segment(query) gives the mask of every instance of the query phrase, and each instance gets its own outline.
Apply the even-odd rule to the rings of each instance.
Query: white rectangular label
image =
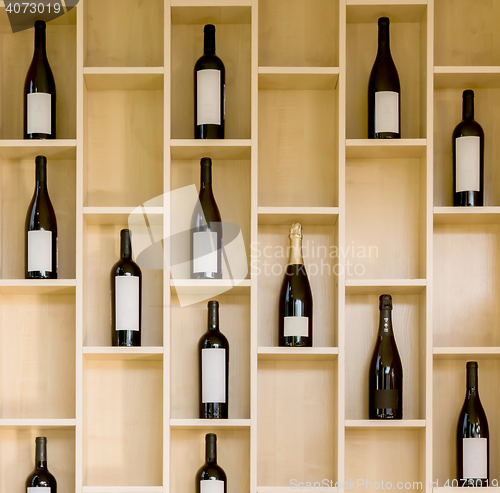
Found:
[[[205,69],[197,72],[197,125],[212,124],[221,125],[221,71],[213,69]]]
[[[471,191],[480,191],[480,136],[465,136],[463,137],[458,137],[455,142],[456,148],[456,192]]]
[[[52,271],[52,231],[28,231],[28,271],[31,272]]]
[[[487,479],[487,438],[463,438],[463,473],[464,477],[459,479],[465,479],[469,478],[474,479]]]
[[[284,318],[284,337],[296,336],[307,337],[309,334],[309,321],[308,317],[300,317],[288,316]]]
[[[197,232],[193,234],[193,269],[194,273],[207,272],[217,273],[218,269],[217,240],[217,232]]]
[[[200,493],[224,493],[224,481],[218,480],[204,480],[200,481]]]
[[[226,403],[226,350],[223,348],[206,348],[202,350],[202,403]]]
[[[399,95],[397,92],[389,91],[380,91],[375,93],[375,132],[377,133],[390,132],[399,133]]]
[[[122,330],[139,331],[139,277],[135,276],[117,276],[115,279],[115,284],[116,298],[115,302],[116,312],[116,330]]]
[[[38,92],[27,94],[27,134],[36,133],[40,133],[51,134],[51,94]]]
[[[27,493],[51,493],[51,487],[27,487]]]

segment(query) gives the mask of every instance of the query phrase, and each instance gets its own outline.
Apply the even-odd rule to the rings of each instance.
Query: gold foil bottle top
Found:
[[[300,223],[293,223],[290,228],[289,237],[290,239],[297,238],[302,239],[302,227]]]

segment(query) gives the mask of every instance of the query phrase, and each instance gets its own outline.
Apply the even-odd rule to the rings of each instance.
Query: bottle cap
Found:
[[[467,368],[476,368],[478,367],[478,363],[475,361],[470,361],[468,362],[467,363]]]
[[[468,89],[463,91],[463,97],[474,97],[474,91],[470,89]]]
[[[208,302],[207,306],[209,309],[212,308],[218,308],[219,306],[219,302],[214,300]]]
[[[379,308],[380,310],[384,309],[388,309],[392,310],[392,296],[387,294],[384,294],[380,296],[379,301]]]
[[[390,23],[390,21],[388,17],[380,17],[378,20],[378,24],[379,26],[383,25],[387,25],[387,27]]]
[[[301,239],[302,237],[302,227],[300,223],[295,223],[291,225],[289,232],[289,237],[290,239],[294,238],[298,238]]]
[[[217,438],[216,434],[212,433],[208,433],[207,435],[206,433],[206,441],[212,440],[216,441],[217,439]]]
[[[47,161],[47,158],[45,156],[39,155],[40,156],[36,156],[35,161],[36,165],[46,165]]]
[[[35,442],[38,443],[42,443],[42,444],[47,442],[47,438],[45,437],[36,437]]]
[[[215,26],[212,24],[208,24],[204,26],[204,33],[215,33]]]
[[[203,166],[210,166],[212,165],[212,161],[211,158],[207,157],[203,157],[202,159],[201,157],[200,164]]]
[[[36,28],[41,28],[46,29],[46,25],[45,21],[41,20],[36,20],[34,26]]]
[[[129,229],[122,229],[120,232],[121,237],[131,237],[131,230]]]

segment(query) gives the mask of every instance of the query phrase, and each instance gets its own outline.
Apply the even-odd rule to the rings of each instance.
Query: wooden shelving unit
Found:
[[[440,493],[446,480],[454,477],[456,419],[463,399],[466,360],[479,359],[482,400],[491,428],[491,478],[500,474],[500,400],[497,386],[500,373],[500,274],[500,168],[494,164],[500,150],[497,110],[500,106],[500,2],[469,0],[80,0],[76,8],[48,26],[48,53],[58,89],[58,140],[43,142],[22,141],[22,85],[32,54],[32,30],[11,33],[4,3],[0,1],[0,70],[7,75],[0,82],[0,352],[0,491],[19,493],[32,466],[34,437],[48,435],[51,470],[58,479],[59,493],[193,493],[195,473],[203,461],[204,434],[212,430],[218,434],[219,460],[229,478],[228,493],[286,493],[293,478],[301,482],[362,480],[419,483]],[[161,241],[189,226],[191,211],[173,210],[166,192],[199,183],[199,158],[213,157],[215,193],[223,220],[238,225],[248,254],[248,275],[241,281],[189,281],[188,269],[172,280]],[[109,323],[109,270],[118,257],[118,232],[131,223],[142,227],[149,241],[139,246],[160,254],[143,274],[143,347],[130,349],[111,347]],[[379,294],[393,294],[396,337],[404,367],[404,421],[383,423],[367,420],[367,372],[377,325]],[[307,267],[314,297],[314,348],[277,348],[277,302],[285,265],[288,227],[295,220],[304,224]],[[34,157],[40,153],[49,157],[49,187],[59,226],[59,280],[40,282],[23,280],[23,223],[33,188]],[[197,419],[198,382],[196,346],[206,324],[206,299],[214,289],[220,289],[221,326],[230,343],[230,416],[224,423]],[[485,208],[452,208],[451,132],[460,118],[462,89],[474,88],[477,119],[486,131]],[[391,47],[402,85],[402,140],[367,140],[367,81],[376,54],[377,18],[384,14],[391,18]],[[203,24],[216,23],[217,50],[227,69],[226,140],[220,141],[193,140],[193,67],[202,50]]]

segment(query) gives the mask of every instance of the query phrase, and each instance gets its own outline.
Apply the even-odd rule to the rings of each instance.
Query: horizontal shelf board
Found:
[[[179,295],[210,295],[213,291],[214,288],[220,288],[227,287],[232,288],[224,294],[250,294],[251,280],[247,279],[243,280],[242,282],[235,286],[233,281],[229,279],[213,280],[192,280],[188,279],[184,280],[175,280],[171,279],[171,293],[176,293]]]
[[[500,207],[434,207],[434,224],[493,224],[500,223]]]
[[[257,493],[290,493],[291,486],[257,486]],[[331,487],[326,487],[320,486],[322,487],[318,489],[322,492],[327,492],[331,493],[336,492],[339,488]],[[307,488],[306,491],[310,491]],[[296,488],[300,490],[300,488]],[[306,481],[303,482],[306,483]]]
[[[182,0],[172,0],[171,5],[171,20],[173,25],[183,25],[222,24],[251,24],[251,10],[252,0],[213,0],[189,0],[185,2]]]
[[[496,359],[500,358],[500,347],[434,347],[433,350],[434,359]]]
[[[164,67],[84,67],[83,72],[86,85],[89,90],[164,90]]]
[[[427,283],[425,279],[346,279],[346,295],[359,295],[382,294],[420,294],[425,288]]]
[[[86,359],[101,360],[143,360],[162,361],[164,352],[163,347],[83,347],[83,354]]]
[[[103,487],[95,486],[82,486],[82,493],[163,493],[163,487],[159,486],[147,486],[143,487],[139,486],[101,486]]]
[[[500,88],[500,66],[434,66],[434,86],[436,89],[449,88],[463,89],[468,88],[474,89],[485,88]]]
[[[338,347],[258,347],[258,359],[263,360],[294,360],[298,361],[311,360],[323,361],[336,359],[338,355]]]
[[[0,140],[0,158],[9,159],[28,159],[32,158],[34,160],[37,155],[42,155],[46,156],[48,160],[54,159],[65,160],[76,160],[76,140],[69,139],[39,140],[26,140],[20,139],[18,140]]]
[[[236,160],[249,160],[251,157],[251,139],[226,139],[222,140],[194,139],[172,139],[170,143],[171,147],[171,158],[174,160],[189,160],[200,159],[203,157],[209,157],[213,159]]]
[[[51,429],[58,428],[74,428],[76,425],[76,419],[0,419],[0,429],[36,428]]]
[[[201,7],[205,6],[210,7],[218,7],[245,6],[252,6],[252,0],[171,0],[171,7]]]
[[[346,139],[346,159],[355,159],[366,158],[370,159],[393,158],[419,158],[425,156],[427,143],[426,139]]]
[[[135,207],[84,207],[83,210],[84,219],[87,224],[100,225],[124,225],[128,224],[128,219],[131,214],[139,216],[146,214],[148,221],[152,218],[156,216],[158,220],[162,220],[161,216],[163,215],[163,207],[146,207],[139,210]]]
[[[436,487],[438,488],[433,488],[433,492],[436,493],[458,493],[461,491],[463,492],[464,487]],[[478,490],[479,491],[487,491],[491,493],[496,492],[494,493],[500,492],[500,487],[467,487],[467,490],[470,491]]]
[[[378,3],[374,4],[373,0],[347,0],[347,23],[376,23],[380,16],[389,16],[391,23],[398,22],[402,22],[406,23],[413,22],[421,22],[424,18],[427,6],[427,0],[382,0]]]
[[[27,280],[23,279],[4,279],[0,281],[0,294],[9,295],[42,295],[53,294],[62,295],[75,294],[76,290],[76,279],[54,279],[50,280],[40,279],[31,279]]]
[[[308,89],[317,90],[319,89],[332,90],[336,88],[338,83],[339,71],[339,67],[259,67],[258,72],[258,85],[259,89],[277,90],[297,90]]]
[[[376,429],[404,429],[425,428],[426,424],[426,420],[377,420],[364,419],[360,420],[345,420],[345,427],[351,429],[365,429],[369,428]]]
[[[335,207],[258,207],[258,223],[270,225],[289,225],[295,222],[299,222],[304,225],[334,225],[337,221],[339,212],[339,208]]]
[[[215,429],[219,428],[224,429],[237,429],[250,427],[251,423],[251,419],[171,419],[170,424],[171,428],[192,430],[193,429],[204,429],[206,428]]]

